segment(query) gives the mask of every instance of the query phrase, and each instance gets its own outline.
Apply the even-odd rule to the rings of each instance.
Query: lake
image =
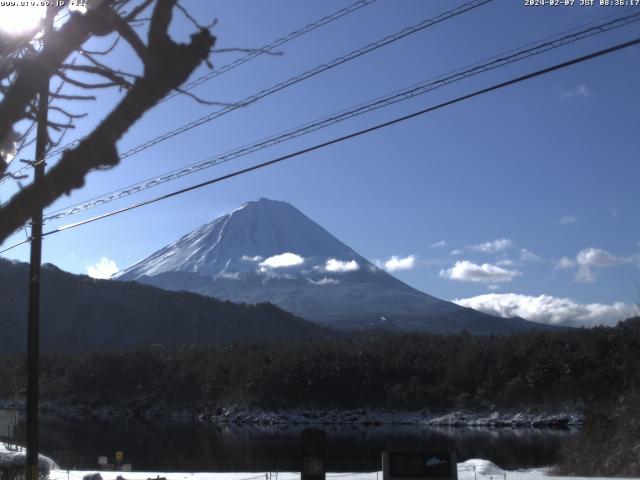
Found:
[[[124,451],[125,463],[131,463],[135,471],[299,471],[300,433],[306,426],[267,426],[221,425],[191,421],[161,420],[148,421],[114,420],[66,420],[42,417],[40,431],[40,452],[54,459],[64,469],[91,469],[97,467],[97,456],[108,456],[111,462],[117,450]],[[371,471],[380,469],[380,453],[386,449],[427,450],[451,449],[457,452],[459,462],[473,457],[488,459],[505,469],[533,468],[553,464],[562,445],[575,434],[565,430],[461,428],[387,425],[377,426],[328,425],[321,427],[327,431],[327,466],[329,471]]]

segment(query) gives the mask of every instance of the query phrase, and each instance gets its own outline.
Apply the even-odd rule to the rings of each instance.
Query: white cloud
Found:
[[[441,277],[453,280],[469,282],[477,282],[491,284],[501,283],[511,281],[522,273],[518,271],[505,269],[498,266],[486,263],[479,265],[466,260],[461,261],[457,261],[454,266],[448,269],[444,269],[439,272]]]
[[[542,257],[532,252],[525,248],[521,248],[519,251],[519,255],[517,261],[504,256],[494,263],[499,266],[510,267],[519,266],[526,262],[538,262],[542,261]]]
[[[591,283],[595,282],[595,276],[590,268],[586,267],[580,267],[578,271],[575,273],[574,277],[575,281],[585,283]]]
[[[98,279],[107,279],[119,271],[119,269],[115,261],[110,259],[106,257],[102,257],[97,263],[86,265],[87,274],[91,277]]]
[[[384,263],[384,267],[387,271],[391,272],[403,270],[409,270],[415,267],[417,257],[414,255],[409,255],[405,257],[392,256]]]
[[[548,295],[530,296],[511,293],[500,294],[492,293],[469,298],[452,300],[454,303],[490,314],[502,317],[519,317],[529,320],[549,324],[561,324],[575,326],[613,325],[619,321],[632,316],[638,312],[635,306],[619,302],[611,304],[581,304],[569,298],[559,298]]]
[[[258,262],[262,261],[264,257],[260,256],[261,255],[252,256],[252,257],[245,255],[244,254],[241,258],[242,261]]]
[[[496,265],[501,266],[512,266],[514,265],[514,261],[510,259],[506,258],[508,259],[503,259],[496,262]]]
[[[344,272],[357,271],[360,267],[355,260],[348,261],[343,261],[332,258],[327,260],[325,267],[325,270],[331,272]]]
[[[582,250],[577,254],[575,260],[565,257],[561,258],[556,265],[556,269],[569,269],[577,267],[577,270],[574,276],[575,280],[580,282],[591,283],[596,280],[595,270],[601,268],[612,267],[625,264],[637,263],[640,268],[640,255],[619,256],[602,249],[590,247]]]
[[[602,249],[594,248],[588,248],[579,252],[576,257],[578,264],[583,265],[603,267],[611,266],[616,264],[623,260],[607,251]]]
[[[459,249],[455,249],[450,252],[450,254],[453,256],[457,256],[462,254],[463,252],[463,251]]]
[[[509,239],[504,238],[500,238],[495,240],[476,245],[468,247],[472,250],[487,253],[492,253],[505,250],[513,246],[513,241]]]
[[[588,97],[592,96],[592,92],[588,87],[586,84],[581,84],[577,89],[577,94],[581,96]]]
[[[569,269],[575,267],[575,262],[569,258],[567,257],[563,257],[557,262],[556,267],[558,269]]]
[[[576,261],[579,268],[574,277],[576,281],[590,283],[595,281],[595,276],[593,272],[593,267],[610,267],[624,262],[628,260],[622,257],[618,257],[605,250],[596,248],[588,248],[579,252],[576,256]]]
[[[309,282],[315,285],[320,285],[318,286],[327,285],[332,285],[340,283],[341,282],[337,279],[326,277],[324,277],[318,280],[309,279]]]
[[[496,285],[492,284],[491,285],[487,285],[487,289],[491,290],[493,291],[498,290],[502,287],[500,285]]]
[[[561,96],[564,98],[591,97],[593,94],[587,85],[583,83],[573,89],[561,92]]]
[[[537,262],[542,260],[542,257],[531,252],[525,248],[521,248],[520,251],[520,257],[519,257],[521,261],[533,262]]]
[[[564,216],[555,222],[558,224],[564,225],[565,224],[570,224],[575,223],[578,221],[577,217],[573,216]]]
[[[438,248],[445,247],[448,245],[446,241],[442,240],[437,242],[436,242],[431,245],[430,244],[430,248]]]
[[[261,270],[276,268],[281,268],[290,267],[300,265],[304,262],[304,258],[294,253],[286,252],[281,254],[270,257],[266,259],[259,264]]]

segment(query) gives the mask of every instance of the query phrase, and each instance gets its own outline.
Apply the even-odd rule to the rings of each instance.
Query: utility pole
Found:
[[[38,468],[39,448],[38,436],[39,370],[39,346],[40,286],[42,249],[42,226],[43,212],[41,207],[35,207],[32,217],[28,307],[27,384],[27,444],[26,467],[26,480],[38,480],[39,474]],[[39,94],[38,102],[36,152],[34,166],[34,184],[36,188],[40,184],[45,173],[45,165],[44,161],[48,140],[48,127],[49,79],[47,79]],[[48,6],[46,14],[43,41],[44,50],[48,37],[53,29],[53,19],[55,15],[55,10]]]

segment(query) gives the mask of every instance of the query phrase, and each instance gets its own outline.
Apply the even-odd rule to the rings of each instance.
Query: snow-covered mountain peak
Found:
[[[521,331],[536,325],[522,320],[500,319],[438,299],[415,289],[376,267],[288,203],[261,198],[247,203],[198,228],[122,272],[117,279],[134,280],[170,290],[189,291],[235,302],[255,303],[270,302],[306,319],[343,328],[378,328],[408,330],[423,330],[442,333],[456,332],[463,329],[481,333]]]
[[[140,262],[121,272],[117,278],[136,279],[144,275],[151,276],[167,272],[190,272],[214,277],[227,274],[255,270],[259,263],[271,258],[289,254],[309,261],[297,263],[304,266],[325,264],[330,258],[342,262],[365,261],[352,250],[287,202],[261,198],[246,203],[185,235],[175,242],[159,250]]]

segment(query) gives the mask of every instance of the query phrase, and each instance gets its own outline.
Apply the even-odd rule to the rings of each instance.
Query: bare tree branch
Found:
[[[174,90],[175,91],[188,97],[201,104],[211,106],[221,106],[226,107],[235,106],[238,104],[216,101],[211,101],[203,99],[196,95],[179,87]]]
[[[176,6],[180,11],[196,28],[201,29],[210,29],[217,23],[217,19],[213,19],[209,25],[202,25],[189,13],[187,9],[186,9],[178,2]]]
[[[60,70],[55,72],[55,75],[59,77],[69,84],[85,89],[96,89],[109,88],[119,86],[126,88],[130,88],[130,84],[123,85],[118,81],[114,81],[99,83],[90,83],[77,80],[65,74]]]
[[[131,88],[132,84],[121,75],[109,69],[101,67],[85,65],[63,64],[60,69],[56,74],[67,81],[69,81],[63,76],[67,74],[63,74],[59,72],[69,70],[80,72],[83,72],[95,75],[101,76],[110,80],[110,83],[118,85],[124,88]],[[87,87],[83,85],[76,85],[85,88],[97,88],[95,87]],[[84,84],[86,82],[79,82],[80,84]],[[132,75],[130,76],[134,77],[136,76]]]
[[[65,151],[58,163],[51,168],[36,188],[32,183],[14,195],[4,207],[0,208],[0,242],[4,241],[9,235],[28,221],[34,208],[44,208],[52,204],[58,197],[84,185],[86,174],[95,169],[111,168],[119,163],[116,143],[143,114],[157,104],[162,98],[185,82],[196,68],[207,59],[216,40],[207,29],[201,29],[192,35],[189,44],[176,43],[167,34],[176,0],[158,0],[155,5],[149,30],[143,75],[135,80],[131,88],[117,105],[98,126],[75,147]],[[73,17],[63,28],[74,22],[66,31],[75,47],[92,31],[92,27],[77,22]],[[13,104],[3,101],[0,105],[0,111],[16,112],[16,105],[25,97],[20,113],[28,103],[27,94],[33,90],[33,85],[22,86],[25,91],[13,93]],[[60,50],[70,55],[70,48],[46,46],[47,58],[51,59],[55,65],[60,65],[65,59]],[[39,72],[44,75],[55,72],[55,68],[32,65],[31,72]],[[0,125],[0,131],[13,123],[8,119]],[[58,37],[59,44],[63,37]]]
[[[50,92],[50,97],[65,100],[76,100],[89,101],[96,100],[96,97],[92,95],[69,95],[57,93]]]
[[[38,55],[28,56],[18,64],[16,80],[10,86],[0,103],[0,138],[4,138],[11,128],[16,119],[21,118],[22,114],[63,61],[86,40],[93,31],[102,31],[104,22],[104,12],[109,10],[106,2],[99,5],[96,10],[89,9],[84,16],[76,13],[71,15],[71,19],[58,30],[50,35],[46,46]],[[4,166],[0,166],[0,172],[4,170]]]
[[[141,4],[134,8],[130,13],[125,16],[124,17],[124,21],[126,22],[130,21],[134,19],[147,8],[154,1],[152,0],[144,0]]]
[[[116,32],[124,39],[127,41],[141,60],[146,63],[148,54],[147,47],[137,34],[125,20],[113,12],[110,12],[107,19],[113,27]]]
[[[0,178],[7,177],[9,177],[15,180],[20,180],[28,178],[28,175],[23,175],[15,174],[11,172],[7,172],[0,175]]]
[[[117,35],[113,43],[108,47],[104,50],[98,51],[93,51],[82,48],[79,51],[84,54],[93,55],[107,55],[113,51],[119,42],[121,37]]]
[[[160,53],[160,50],[163,46],[171,44],[172,42],[168,34],[168,30],[172,17],[172,11],[178,0],[165,0],[165,1],[157,3],[152,15],[152,19],[148,35],[148,48]]]
[[[129,77],[134,79],[139,77],[139,75],[129,73],[109,66],[105,64],[94,58],[94,56],[81,51],[81,55],[92,63],[99,68],[118,75],[125,77]]]
[[[89,113],[75,114],[71,113],[60,107],[54,106],[50,106],[49,109],[50,110],[56,111],[71,119],[78,119],[86,117]]]
[[[71,122],[70,121],[64,124],[50,120],[48,120],[47,125],[50,128],[56,131],[59,131],[67,129],[71,129],[75,128],[75,125]],[[49,138],[46,142],[51,143]]]

